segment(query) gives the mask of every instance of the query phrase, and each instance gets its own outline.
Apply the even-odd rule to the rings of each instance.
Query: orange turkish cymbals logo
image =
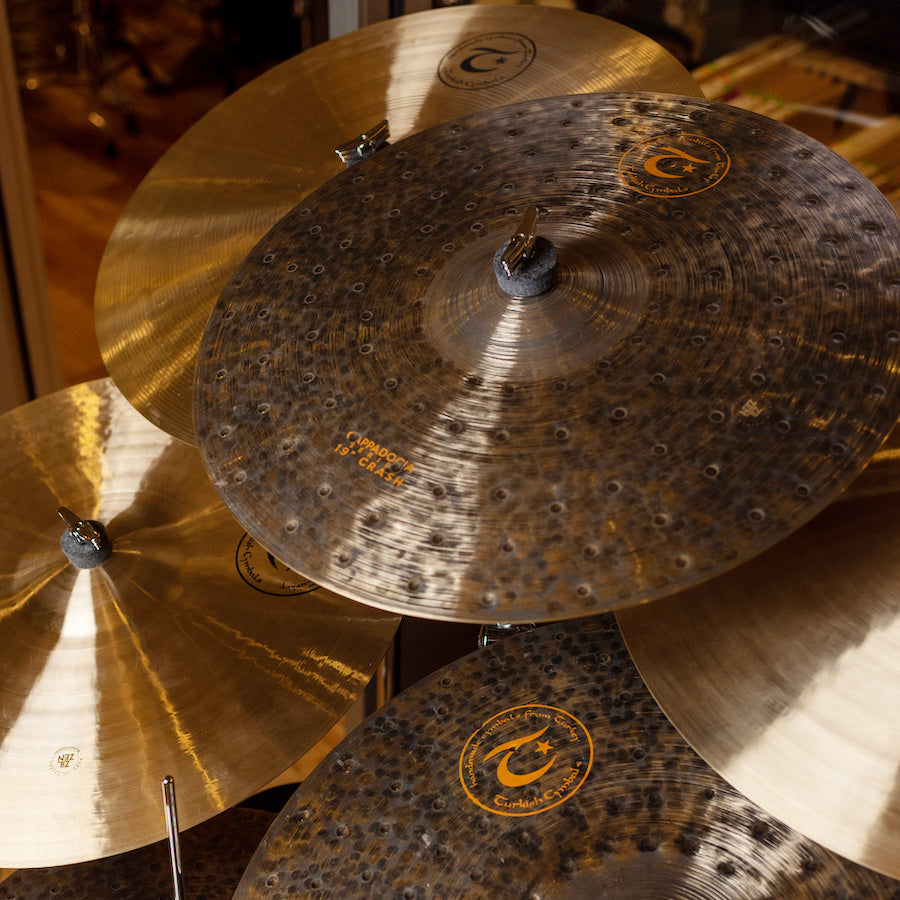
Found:
[[[636,191],[649,196],[666,197],[688,196],[707,190],[720,182],[729,171],[731,160],[724,148],[716,142],[702,135],[682,133],[658,135],[641,142],[628,150],[619,163],[619,174],[624,183]]]
[[[474,803],[490,812],[507,816],[530,816],[559,805],[579,790],[590,770],[593,759],[593,745],[587,729],[577,718],[559,708],[539,705],[526,705],[505,710],[489,719],[467,741],[459,758],[459,777],[465,792]]]

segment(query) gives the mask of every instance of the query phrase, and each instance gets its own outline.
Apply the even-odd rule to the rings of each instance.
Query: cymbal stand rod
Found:
[[[171,775],[167,775],[162,780],[162,787],[169,847],[174,889],[174,900],[184,900],[184,883],[179,841],[178,836],[178,826],[174,779]]]

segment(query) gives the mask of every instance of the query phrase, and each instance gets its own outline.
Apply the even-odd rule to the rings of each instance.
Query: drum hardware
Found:
[[[194,403],[201,455],[217,491],[241,524],[296,570],[357,601],[416,616],[478,623],[550,621],[638,604],[698,584],[775,544],[841,494],[899,418],[900,222],[877,188],[827,147],[781,123],[713,101],[668,95],[616,93],[538,99],[478,113],[404,138],[330,180],[283,218],[246,258],[217,302],[201,344]],[[532,298],[506,293],[494,277],[495,256],[530,208],[540,209],[540,231],[559,253],[558,284]]]
[[[334,151],[345,165],[349,168],[376,152],[387,144],[387,139],[390,134],[388,121],[386,119],[380,121],[377,125],[355,138],[336,147]]]
[[[559,262],[557,250],[550,241],[536,234],[538,211],[536,207],[528,207],[516,232],[504,246],[499,248],[494,259],[494,272],[498,285],[503,292],[516,299],[525,299],[538,296],[547,292],[555,285],[558,276]]]
[[[65,506],[58,508],[57,512],[68,527],[60,539],[60,546],[70,563],[81,568],[91,568],[106,561],[112,553],[112,543],[102,524],[81,519]]]
[[[180,844],[178,834],[179,832],[174,777],[165,775],[161,783],[167,832],[167,837],[174,892],[174,900],[184,900],[184,879]]]
[[[98,274],[95,303],[97,340],[107,370],[129,401],[153,423],[190,444],[197,444],[191,412],[197,352],[209,313],[237,267],[260,238],[304,197],[340,171],[333,148],[372,123],[387,119],[394,140],[481,109],[556,94],[610,90],[652,90],[703,96],[688,71],[658,43],[624,26],[591,14],[546,7],[492,5],[429,10],[377,23],[308,49],[251,81],[210,111],[169,148],[140,184],[112,232]],[[485,46],[499,52],[476,74],[465,69],[474,48]]]

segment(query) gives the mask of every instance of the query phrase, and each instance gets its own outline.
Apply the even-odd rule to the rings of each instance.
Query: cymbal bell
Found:
[[[138,414],[107,378],[44,397],[0,416],[0,472],[5,486],[0,504],[0,703],[4,712],[0,724],[0,867],[58,866],[128,851],[166,837],[160,782],[168,774],[176,779],[180,822],[186,829],[231,806],[268,784],[318,741],[360,695],[395,633],[397,618],[351,602],[298,577],[242,532],[209,484],[195,449],[164,433]],[[103,563],[86,569],[69,562],[60,544],[70,533],[56,513],[64,505],[106,529],[113,551]]]
[[[333,149],[387,118],[392,140],[475,111],[527,98],[612,89],[656,90],[701,95],[689,72],[659,45],[625,26],[585,13],[535,6],[464,6],[415,13],[378,23],[310,48],[244,86],[203,117],[165,153],[136,190],[112,232],[98,274],[95,302],[96,335],[105,365],[121,391],[142,414],[170,434],[196,444],[192,420],[192,389],[198,348],[206,320],[228,278],[259,238],[303,197],[343,169]]]
[[[617,93],[539,99],[479,113],[408,137],[333,179],[297,206],[248,255],[219,299],[201,344],[195,403],[200,452],[218,492],[243,526],[295,569],[348,597],[410,615],[474,622],[543,622],[641,603],[710,578],[776,543],[834,499],[862,468],[900,416],[900,221],[877,188],[827,147],[783,124],[721,103],[671,95]],[[534,297],[508,293],[496,276],[496,258],[532,206],[539,209],[538,231],[559,256],[557,284]]]
[[[877,496],[866,478],[861,494],[835,503],[800,530],[759,557],[714,580],[657,603],[619,612],[620,627],[642,676],[662,709],[691,745],[730,783],[776,816],[836,853],[895,878],[900,876],[900,794],[896,788],[900,761],[900,608],[897,585],[900,574],[900,497],[895,483]]]
[[[894,898],[900,884],[828,852],[741,795],[703,763],[666,720],[638,676],[611,616],[596,616],[508,637],[444,668],[400,694],[350,734],[294,793],[251,859],[235,893],[236,900],[272,900],[276,898],[439,897],[451,900],[546,898],[690,898],[694,900],[741,900],[770,897],[821,900],[837,896]]]

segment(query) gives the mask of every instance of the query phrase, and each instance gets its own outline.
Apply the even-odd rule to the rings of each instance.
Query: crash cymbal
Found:
[[[120,853],[159,840],[166,834],[159,782],[167,774],[177,779],[180,822],[185,829],[231,806],[268,783],[308,749],[340,718],[365,686],[393,636],[398,620],[337,596],[293,574],[245,535],[211,489],[195,449],[151,426],[106,379],[55,393],[0,417],[0,471],[5,486],[0,507],[3,541],[0,550],[0,755],[0,866],[8,868],[59,865]],[[111,543],[111,556],[92,568],[90,541],[78,543],[56,513],[61,505],[77,512]],[[62,546],[80,563],[69,563]]]
[[[900,416],[900,221],[874,186],[828,148],[778,122],[710,101],[666,95],[607,94],[545,99],[488,111],[406,138],[330,181],[285,217],[247,257],[216,304],[201,347],[195,402],[201,453],[219,493],[246,529],[297,570],[346,596],[423,617],[489,622],[547,621],[642,602],[701,581],[758,553],[813,516],[853,478]],[[558,257],[558,283],[542,295],[518,300],[502,288],[493,259],[533,205],[541,209],[537,234]]]
[[[181,439],[195,444],[191,404],[197,350],[208,315],[232,272],[263,234],[307,194],[344,168],[333,150],[387,118],[392,140],[474,111],[532,97],[613,89],[656,90],[701,95],[689,73],[659,45],[622,25],[582,12],[533,7],[462,7],[428,11],[381,22],[314,47],[257,78],[213,109],[170,148],[139,186],[112,233],[98,275],[95,304],[97,338],[107,369],[127,398],[151,421]]]
[[[900,885],[824,851],[736,792],[693,753],[653,702],[626,653],[612,617],[602,616],[512,636],[450,665],[395,698],[347,737],[295,792],[251,860],[234,896],[238,900],[293,897],[503,898],[690,898],[694,900],[769,898],[896,897]]]
[[[173,882],[167,841],[162,841],[136,850],[102,859],[68,866],[46,867],[17,870],[3,885],[3,897],[18,900],[96,900],[109,897],[119,900],[172,900]],[[272,813],[261,810],[236,807],[182,833],[179,837],[183,871],[185,897],[207,900],[230,900],[247,864],[274,817]]]
[[[620,624],[639,669],[660,705],[691,745],[733,785],[779,818],[843,856],[895,877],[900,876],[900,603],[896,586],[900,580],[900,493],[879,496],[866,495],[835,504],[778,546],[724,576],[659,603],[620,613]]]

